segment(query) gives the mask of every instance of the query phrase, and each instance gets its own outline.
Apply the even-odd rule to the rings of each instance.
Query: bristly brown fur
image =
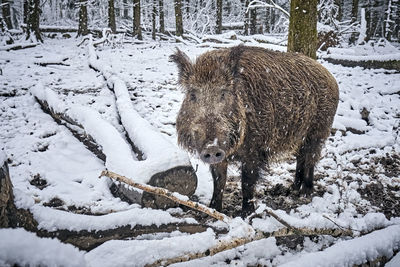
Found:
[[[179,83],[187,92],[177,119],[178,142],[189,151],[199,152],[209,144],[217,141],[219,147],[226,151],[227,160],[239,160],[246,166],[258,169],[264,169],[270,161],[280,158],[284,155],[297,154],[299,170],[295,177],[310,176],[312,186],[313,167],[319,159],[322,144],[330,134],[330,130],[339,99],[337,83],[330,73],[319,63],[301,54],[277,52],[257,47],[236,46],[236,47],[206,52],[199,56],[193,64],[184,53],[178,50],[171,58],[177,63],[179,70]]]

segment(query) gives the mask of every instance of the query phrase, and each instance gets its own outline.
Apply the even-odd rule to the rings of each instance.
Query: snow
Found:
[[[89,266],[102,266],[106,267],[119,266],[143,266],[154,262],[159,259],[165,259],[187,254],[205,251],[207,248],[216,244],[215,234],[210,228],[205,231],[206,232],[194,234],[187,236],[181,236],[166,238],[159,240],[115,240],[109,241],[91,251],[85,255],[87,262],[90,262]]]
[[[314,266],[347,266],[360,265],[376,258],[384,256],[389,258],[393,256],[393,248],[398,248],[400,245],[400,225],[392,226],[355,239],[340,242],[322,251],[305,254],[297,259],[281,265],[281,267]]]
[[[91,216],[80,214],[75,214],[46,207],[39,206],[35,206],[30,209],[36,219],[39,223],[38,228],[50,231],[55,231],[58,229],[63,229],[73,231],[78,231],[82,230],[93,231],[112,229],[122,226],[128,225],[132,227],[132,228],[138,225],[148,226],[153,225],[159,226],[163,224],[184,222],[189,223],[196,223],[196,220],[190,218],[184,219],[175,218],[165,211],[161,211],[150,209],[145,209],[137,207],[131,207],[129,210],[117,212],[99,216]]]
[[[187,156],[176,144],[175,119],[184,95],[177,87],[176,67],[167,59],[177,46],[192,58],[210,49],[207,43],[188,45],[146,40],[143,44],[123,44],[99,45],[90,52],[85,44],[77,48],[75,39],[55,40],[46,39],[44,44],[33,48],[0,53],[0,67],[3,72],[0,83],[0,161],[8,160],[17,208],[30,209],[42,230],[99,231],[123,226],[156,225],[171,223],[199,223],[193,219],[179,216],[186,213],[179,209],[163,210],[143,209],[138,205],[130,205],[112,196],[109,187],[109,179],[97,177],[105,167],[145,183],[154,172],[178,163],[186,164],[190,159],[199,179],[196,193],[201,203],[208,204],[212,195],[212,181],[207,165]],[[362,190],[378,181],[384,188],[399,187],[400,177],[391,175],[389,170],[376,162],[400,154],[399,136],[400,74],[393,71],[343,67],[322,61],[323,65],[336,77],[340,90],[340,102],[334,123],[335,133],[330,136],[323,151],[323,158],[316,167],[316,187],[324,192],[308,201],[295,203],[294,208],[274,207],[274,212],[294,226],[319,229],[344,227],[354,229],[354,237],[337,237],[321,236],[317,239],[307,238],[295,249],[286,248],[274,238],[266,238],[214,255],[174,266],[241,266],[318,265],[343,266],[362,263],[378,256],[392,257],[394,249],[399,247],[400,217],[388,216]],[[263,208],[269,207],[269,201],[259,197],[257,203],[261,217],[253,219],[252,230],[238,217],[229,222],[229,233],[218,235],[210,228],[205,232],[192,235],[180,232],[144,235],[132,240],[111,240],[86,253],[54,240],[37,237],[20,229],[0,229],[0,265],[25,264],[92,266],[124,266],[141,265],[165,258],[204,251],[220,240],[254,234],[254,229],[269,232],[283,228],[278,221],[262,213]],[[102,148],[107,157],[105,163],[98,159],[63,126],[58,124],[40,109],[30,92],[47,101],[59,112],[63,112],[80,123]],[[399,50],[389,45],[384,46],[367,44],[353,48],[330,49],[330,55],[337,55],[374,58],[387,54],[396,55]],[[280,184],[288,186],[292,183],[295,161],[272,165],[270,172],[263,174],[262,181],[269,186]],[[237,35],[238,40],[212,46],[229,47],[249,38],[247,45],[255,45],[283,51],[277,36],[264,37],[266,43],[258,44],[249,37]],[[137,160],[126,139],[127,133],[145,153],[145,161]],[[66,57],[68,66],[50,65],[45,67],[34,64],[41,62],[58,62]],[[47,186],[41,189],[31,183],[36,176],[47,181]],[[238,177],[240,166],[231,165],[228,170],[229,177]],[[45,206],[56,198],[62,203],[55,207]],[[261,184],[257,189],[260,195],[270,188]],[[359,114],[365,108],[369,112],[368,121]],[[89,67],[89,62],[102,70],[101,75]],[[227,226],[224,222],[209,224],[217,228]],[[389,264],[397,266],[399,254]],[[107,86],[114,88],[117,99]],[[229,34],[219,37],[227,41]],[[140,137],[136,129],[144,129]],[[45,258],[48,253],[57,257]],[[351,133],[350,127],[360,133]]]
[[[59,266],[82,267],[87,266],[84,256],[84,252],[80,251],[70,244],[62,244],[58,239],[40,238],[33,233],[28,232],[21,228],[15,229],[0,229],[0,250],[0,265],[5,267],[8,266]]]
[[[385,264],[385,267],[396,267],[400,266],[400,253],[397,253],[396,256],[393,257],[390,261]]]
[[[327,54],[323,54],[321,58],[330,58],[339,60],[362,61],[367,61],[371,60],[378,61],[383,61],[400,60],[400,53],[399,49],[395,47],[390,43],[383,40],[376,41],[371,41],[348,48],[328,48]]]

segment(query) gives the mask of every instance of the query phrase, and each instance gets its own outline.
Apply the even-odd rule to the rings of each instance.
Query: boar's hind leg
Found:
[[[300,190],[300,193],[303,194],[310,195],[313,189],[314,167],[319,158],[322,146],[322,139],[312,137],[314,138],[306,138],[306,142],[301,146],[297,154],[297,159],[295,179],[293,186],[293,189],[297,191]]]
[[[226,161],[224,161],[220,163],[215,165],[211,165],[211,167],[210,167],[213,179],[213,183],[214,187],[212,199],[210,205],[210,207],[216,209],[217,211],[221,211],[222,209],[222,200],[224,188],[226,183],[227,169],[227,165],[228,165]]]
[[[243,218],[249,215],[253,212],[254,212],[254,204],[252,201],[254,194],[254,187],[259,177],[259,167],[252,164],[243,163],[242,168],[242,176],[241,180],[242,184],[242,194],[243,198],[242,207],[242,216]]]

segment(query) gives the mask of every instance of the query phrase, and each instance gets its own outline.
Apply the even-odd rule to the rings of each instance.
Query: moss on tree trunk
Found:
[[[291,0],[290,11],[289,33],[288,40],[288,52],[297,52],[302,53],[312,58],[316,59],[317,41],[317,17],[318,19],[317,8],[318,0]]]

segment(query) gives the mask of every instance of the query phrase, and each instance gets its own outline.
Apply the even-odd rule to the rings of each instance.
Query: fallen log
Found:
[[[194,193],[197,185],[197,178],[192,167],[188,165],[178,165],[175,159],[178,156],[171,153],[170,159],[153,157],[151,155],[158,152],[162,156],[163,152],[146,150],[146,160],[139,161],[134,159],[132,153],[132,149],[118,131],[109,123],[100,117],[97,112],[89,108],[76,105],[72,106],[66,106],[64,102],[60,100],[58,94],[38,83],[38,85],[30,90],[44,112],[48,113],[56,122],[67,127],[75,137],[100,159],[105,162],[107,168],[119,171],[133,177],[143,177],[141,182],[156,186],[168,188],[168,189],[189,196]],[[114,195],[130,203],[138,203],[145,207],[160,208],[167,208],[175,206],[177,204],[163,197],[153,195],[136,190],[130,190],[118,184],[111,186],[111,190]],[[162,148],[162,144],[157,144],[157,148]],[[152,141],[157,143],[157,139],[153,137]],[[150,138],[151,134],[147,133]]]
[[[40,237],[58,238],[61,242],[71,244],[83,250],[87,251],[91,250],[107,241],[112,240],[122,239],[135,237],[146,234],[165,233],[169,233],[175,231],[192,234],[206,231],[211,226],[184,222],[145,226],[139,225],[133,226],[127,225],[105,230],[93,230],[89,231],[85,230],[77,231],[73,231],[65,229],[59,229],[55,231],[50,231],[38,228],[38,224],[33,215],[29,210],[19,209],[14,205],[13,186],[10,177],[5,156],[0,152],[0,183],[0,228],[23,228],[31,232],[35,232]],[[212,227],[216,233],[226,233],[226,229],[216,229]],[[94,215],[85,215],[87,216],[98,217]]]
[[[0,47],[0,51],[4,51],[19,50],[27,48],[31,48],[35,47],[40,43],[29,43],[27,44],[14,44],[2,46]]]
[[[400,71],[400,60],[387,60],[383,61],[377,60],[352,60],[335,58],[327,56],[322,58],[330,63],[334,64],[338,64],[347,67],[362,67],[368,69],[377,69],[381,68],[391,70],[395,70]]]
[[[186,153],[170,142],[159,132],[155,129],[134,110],[128,90],[124,81],[106,64],[100,60],[95,51],[94,45],[95,43],[89,35],[88,52],[89,57],[88,62],[90,67],[101,74],[107,82],[109,88],[114,94],[119,117],[122,125],[125,129],[127,134],[127,139],[135,152],[144,155],[145,159],[141,158],[143,163],[147,161],[157,162],[155,167],[158,171],[148,180],[143,183],[164,188],[189,196],[193,194],[197,186],[197,178],[194,170]],[[141,202],[145,207],[162,208],[166,208],[175,205],[174,202],[169,200],[164,197],[144,192]],[[123,186],[117,184],[113,186],[123,197],[128,199],[132,198]],[[138,173],[135,177],[141,177]],[[102,31],[106,35],[106,31]]]

